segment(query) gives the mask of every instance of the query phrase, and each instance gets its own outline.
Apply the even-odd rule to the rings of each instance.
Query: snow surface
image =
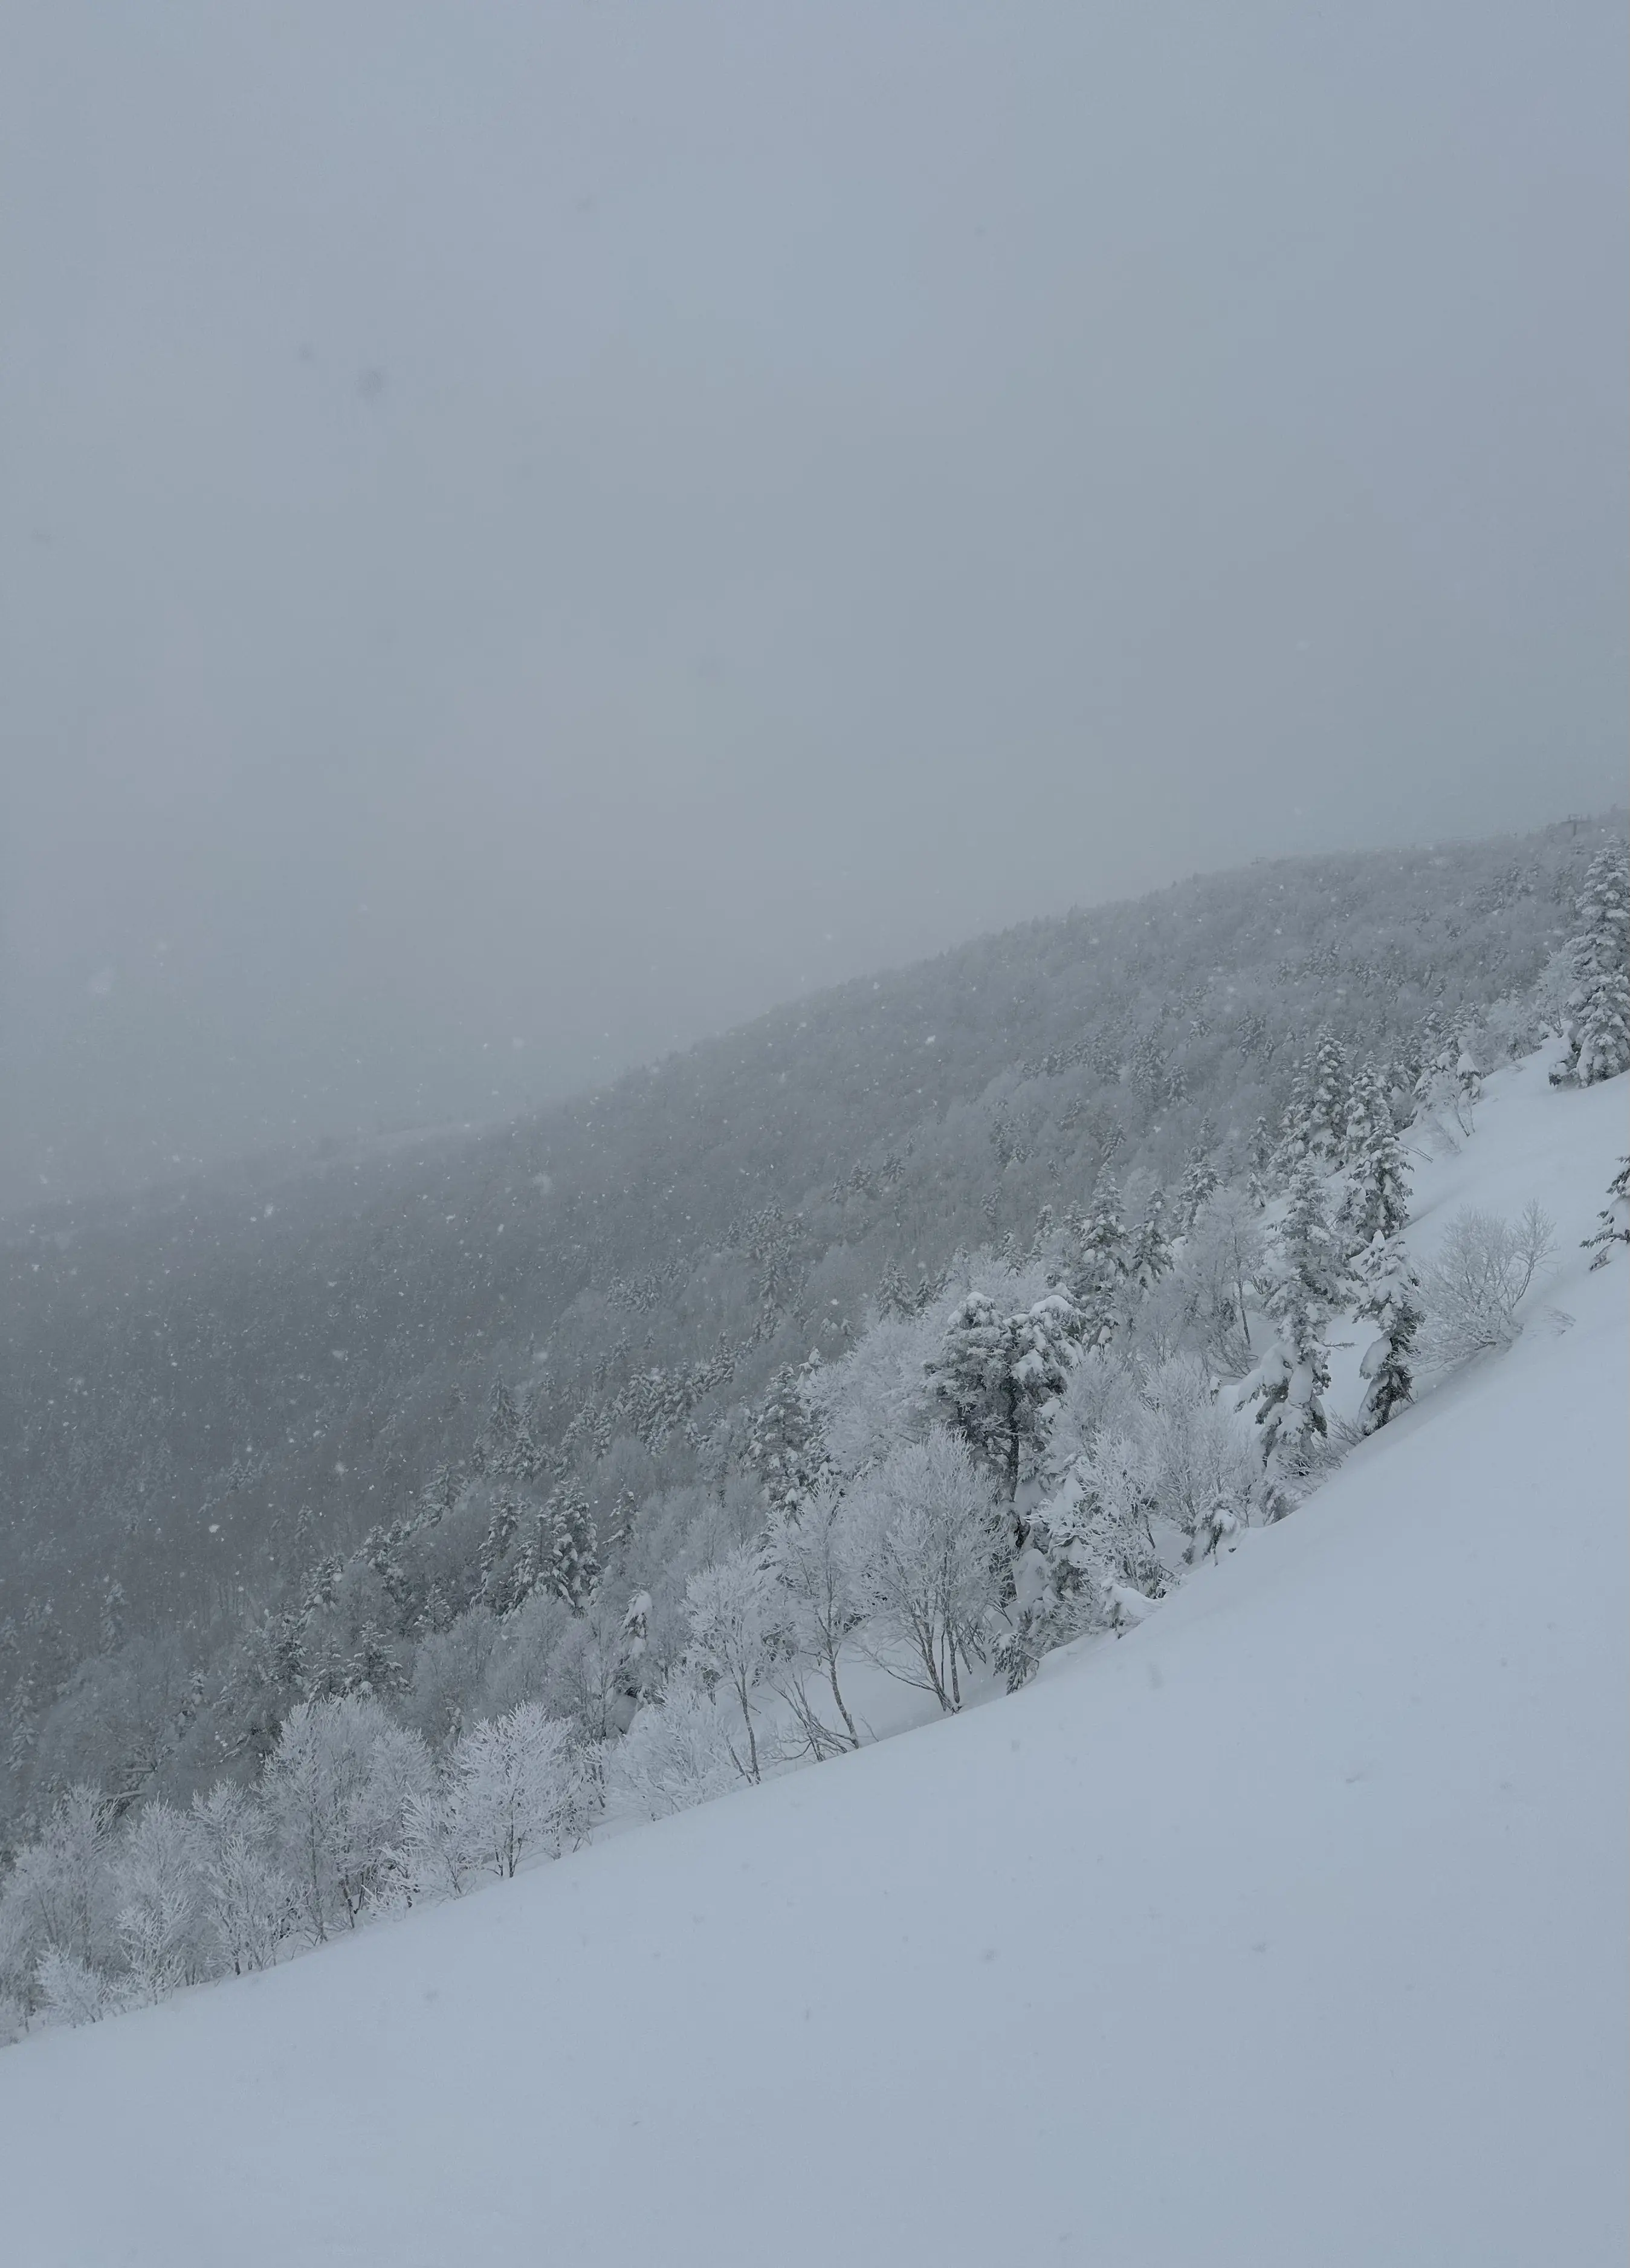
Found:
[[[1557,1217],[1562,1250],[1515,1350],[1464,1372],[1362,1448],[1291,1521],[1247,1535],[1134,1633],[1054,1657],[1026,1692],[602,1845],[478,1896],[380,1926],[327,1952],[80,2032],[44,2035],[0,2055],[0,2251],[13,2267],[435,2267],[479,2258],[717,2268],[1098,2262],[1126,2268],[1519,2268],[1619,2263],[1626,2254],[1626,1256],[1591,1275],[1579,1249],[1625,1139],[1626,1085],[1554,1094],[1538,1060],[1492,1082],[1477,1136],[1420,1176],[1421,1251],[1464,1201],[1513,1214],[1533,1195]]]

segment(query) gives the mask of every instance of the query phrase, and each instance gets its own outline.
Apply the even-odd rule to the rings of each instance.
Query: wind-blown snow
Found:
[[[1133,1633],[1053,1658],[1023,1694],[638,1832],[281,1969],[85,2030],[37,2037],[0,2057],[0,2245],[17,2267],[442,2267],[475,2258],[700,2268],[1095,2262],[1134,2268],[1525,2268],[1617,2263],[1625,2254],[1626,1262],[1589,1274],[1579,1248],[1625,1138],[1626,1085],[1552,1094],[1538,1058],[1492,1083],[1478,1135],[1420,1179],[1418,1251],[1465,1201],[1511,1213],[1534,1196],[1557,1217],[1561,1252],[1515,1350],[1471,1367],[1373,1439],[1289,1522],[1245,1537]]]

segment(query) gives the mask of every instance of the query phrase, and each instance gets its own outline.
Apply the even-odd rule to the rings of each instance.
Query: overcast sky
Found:
[[[1493,831],[1622,799],[1626,727],[1626,36],[1620,0],[955,4],[957,0],[523,0],[9,4],[0,20],[0,685],[4,690],[4,1195],[79,1192],[184,1159],[377,1125],[499,1115],[731,1023],[783,997],[1010,921],[1266,853]]]

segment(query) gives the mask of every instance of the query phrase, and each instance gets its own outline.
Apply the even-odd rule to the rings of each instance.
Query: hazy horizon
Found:
[[[388,1126],[491,1121],[579,1090],[795,997],[1019,921],[1267,857],[1516,832],[1622,801],[1626,725],[1625,25],[1604,6],[1386,6],[1331,20],[1281,7],[1039,8],[1017,21],[952,5],[434,10],[377,4],[221,12],[171,0],[135,18],[14,11],[0,89],[0,663],[8,686],[0,998],[0,1204],[89,1195],[197,1163]]]

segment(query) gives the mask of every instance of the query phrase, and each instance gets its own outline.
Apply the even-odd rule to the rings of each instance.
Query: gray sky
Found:
[[[1626,608],[1625,29],[1619,0],[964,5],[951,0],[242,4],[9,0],[0,27],[0,679],[4,689],[4,1196],[75,1192],[199,1155],[413,1120],[497,1115],[719,1027],[791,993],[1012,920],[1262,853],[1493,831],[1623,798]]]

